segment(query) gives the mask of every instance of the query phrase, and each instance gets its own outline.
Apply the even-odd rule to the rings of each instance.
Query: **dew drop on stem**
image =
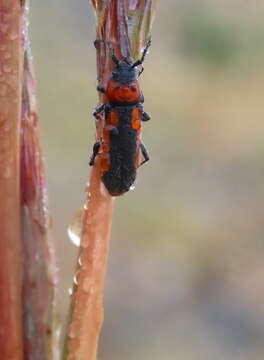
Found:
[[[75,246],[79,247],[80,245],[80,239],[82,227],[83,211],[83,209],[80,209],[75,213],[71,222],[68,228],[68,235],[71,241]]]

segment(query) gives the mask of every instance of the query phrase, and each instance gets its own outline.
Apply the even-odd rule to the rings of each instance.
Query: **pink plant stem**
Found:
[[[96,358],[98,340],[103,318],[103,311],[102,302],[105,276],[108,254],[108,242],[110,235],[113,205],[113,200],[102,185],[100,178],[100,169],[96,163],[91,172],[90,181],[87,190],[87,196],[83,218],[83,224],[81,240],[81,248],[78,269],[75,275],[75,284],[74,292],[72,296],[72,311],[70,325],[67,333],[68,337],[67,354],[66,360],[95,360]]]
[[[50,219],[48,209],[47,189],[44,163],[39,136],[39,118],[37,114],[35,83],[34,73],[31,60],[26,50],[24,65],[22,100],[21,127],[21,194],[23,218],[23,253],[24,263],[23,294],[23,306],[24,314],[23,318],[24,342],[24,353],[26,360],[55,360],[55,354],[57,351],[57,332],[54,321],[54,298],[57,280],[57,271],[54,253],[50,235]]]
[[[20,224],[20,202],[19,179],[19,141],[20,121],[21,99],[21,87],[22,51],[20,42],[21,28],[21,10],[19,0],[0,0],[0,205],[0,318],[0,343],[1,359],[16,360],[23,360],[22,347],[22,323],[21,302],[22,280]]]

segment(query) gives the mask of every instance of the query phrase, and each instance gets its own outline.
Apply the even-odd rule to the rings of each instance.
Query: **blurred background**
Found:
[[[152,120],[144,126],[144,140],[152,159],[140,169],[136,189],[116,200],[105,296],[105,320],[100,343],[99,360],[201,360],[262,360],[264,352],[264,240],[264,120],[264,40],[264,2],[239,0],[168,0],[160,1],[153,33],[153,45],[145,64],[145,71],[141,81],[145,96],[145,108],[152,116]],[[54,233],[60,269],[60,316],[65,320],[69,301],[68,289],[71,285],[78,250],[68,239],[67,228],[75,211],[83,205],[85,185],[89,174],[88,160],[94,140],[94,122],[91,114],[97,103],[95,51],[93,45],[95,34],[94,14],[87,0],[48,0],[32,2],[31,27],[31,38],[38,84],[38,99],[41,118],[42,141],[47,165],[51,208],[54,221]]]

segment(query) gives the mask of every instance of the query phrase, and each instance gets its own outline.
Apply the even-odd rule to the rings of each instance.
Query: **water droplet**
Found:
[[[78,276],[74,275],[73,280],[74,284],[77,285],[78,285],[78,282],[77,277]]]
[[[4,64],[3,67],[3,71],[7,73],[10,73],[12,71],[12,67],[8,64]]]
[[[87,269],[87,265],[84,263],[83,258],[83,254],[79,256],[78,261],[79,266],[83,269],[81,270]]]
[[[83,261],[81,255],[78,259],[78,264],[81,266],[83,266]]]
[[[89,292],[92,284],[92,281],[90,277],[86,277],[83,282],[83,289],[85,292]]]
[[[78,262],[79,264],[82,268],[82,270],[84,266],[85,267],[87,263],[87,254],[84,253],[86,252],[82,252],[80,256],[79,257]]]
[[[73,281],[75,285],[79,285],[79,279],[81,272],[80,268],[79,270],[77,270],[74,276]]]
[[[135,188],[135,187],[134,183],[131,187],[130,185],[130,190],[132,190],[132,192]]]
[[[10,40],[16,40],[18,37],[18,33],[16,31],[12,31],[9,36]]]
[[[70,239],[73,244],[79,247],[80,245],[80,239],[82,228],[83,210],[82,208],[75,213],[73,218],[68,228],[68,235]]]
[[[85,191],[88,192],[89,192],[89,189],[90,185],[89,180],[86,184],[86,186]]]
[[[68,290],[69,295],[72,296],[73,292],[73,290],[74,289],[70,288]]]

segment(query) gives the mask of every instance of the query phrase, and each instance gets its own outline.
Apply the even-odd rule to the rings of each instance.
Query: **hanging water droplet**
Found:
[[[78,259],[78,262],[79,266],[83,266],[83,263],[81,255]]]
[[[73,290],[74,289],[70,288],[68,290],[69,295],[72,296],[73,292]]]
[[[77,285],[78,285],[78,282],[77,277],[78,276],[74,275],[73,280],[74,284]]]
[[[78,265],[83,269],[81,270],[87,269],[87,265],[84,264],[82,254],[78,259]]]
[[[83,268],[85,266],[87,265],[83,265],[87,263],[87,257],[85,253],[86,252],[82,252],[80,256],[79,257],[78,262],[81,268],[82,267]]]
[[[73,279],[74,284],[78,286],[79,284],[81,272],[81,269],[80,269],[76,271]]]
[[[73,244],[79,247],[80,245],[80,239],[82,228],[83,210],[82,208],[75,213],[71,222],[68,228],[68,235],[70,239]]]

